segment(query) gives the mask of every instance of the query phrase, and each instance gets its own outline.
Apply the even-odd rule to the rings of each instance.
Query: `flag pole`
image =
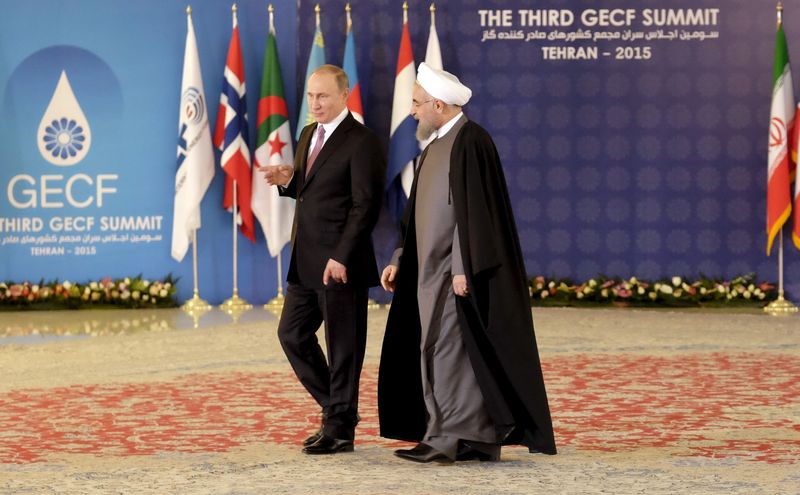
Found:
[[[345,7],[346,17],[346,34],[349,34],[352,28],[351,9],[350,3],[348,2]],[[371,310],[379,309],[381,305],[371,298],[368,298],[368,309]]]
[[[778,298],[763,308],[765,312],[773,316],[788,316],[798,312],[798,308],[794,303],[784,298],[783,277],[784,268],[783,257],[783,234],[782,230],[779,234],[778,254],[779,268],[779,281]]]
[[[285,300],[283,292],[282,277],[282,263],[280,252],[276,258],[277,262],[277,283],[278,281],[277,295],[263,306],[264,309],[269,311],[276,315],[281,315]]]
[[[790,301],[784,298],[784,290],[783,286],[784,272],[783,249],[783,228],[780,229],[778,241],[778,263],[779,275],[778,298],[774,301],[764,307],[764,311],[773,316],[787,316],[798,312],[798,307]],[[776,7],[777,13],[777,28],[780,28],[782,24],[782,15],[783,11],[782,2],[779,0]],[[800,212],[795,212],[796,215]]]
[[[238,296],[238,246],[237,239],[238,199],[237,194],[238,192],[237,181],[233,179],[233,213],[232,217],[233,229],[233,292],[231,297],[223,302],[219,307],[234,318],[234,322],[238,322],[238,317],[244,312],[252,308],[252,305]],[[234,19],[236,19],[237,13],[237,7],[235,3],[231,6]]]
[[[199,296],[197,253],[197,241],[196,228],[192,232],[193,269],[194,288],[193,293],[193,297],[184,303],[181,307],[183,311],[192,315],[196,314],[199,315],[210,310],[211,306]]]
[[[232,296],[220,305],[220,309],[233,316],[236,322],[238,319],[238,315],[252,308],[252,305],[238,295],[238,261],[237,222],[238,214],[237,181],[233,180],[233,214],[232,216],[233,222],[233,285]]]
[[[281,314],[284,304],[284,299],[282,279],[282,264],[281,253],[278,253],[276,258],[277,266],[277,295],[263,306],[263,308],[277,315]],[[269,26],[270,32],[274,32],[274,12],[273,5],[269,4],[268,8],[269,16]],[[267,251],[269,252],[268,244],[267,246]]]

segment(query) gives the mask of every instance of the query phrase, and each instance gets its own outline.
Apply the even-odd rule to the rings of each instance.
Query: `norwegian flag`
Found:
[[[255,243],[255,232],[253,214],[251,207],[251,159],[248,142],[248,126],[246,106],[245,72],[241,52],[237,18],[235,11],[233,17],[233,29],[226,61],[218,114],[214,136],[214,145],[222,152],[220,163],[226,175],[223,207],[232,212],[233,206],[233,195],[234,180],[237,190],[237,204],[238,212],[237,221],[243,234]]]

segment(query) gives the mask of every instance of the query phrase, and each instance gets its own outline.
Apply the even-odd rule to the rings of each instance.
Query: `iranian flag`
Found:
[[[768,158],[767,205],[767,255],[769,255],[774,240],[789,217],[791,212],[790,172],[792,167],[789,143],[789,137],[793,134],[795,105],[793,94],[793,86],[789,62],[788,51],[782,24],[779,22],[776,36],[773,85],[770,120]]]
[[[252,211],[260,224],[266,238],[269,251],[272,257],[278,256],[284,246],[290,239],[295,206],[293,199],[279,196],[277,188],[269,185],[259,172],[258,167],[283,164],[293,165],[293,151],[287,106],[284,96],[284,91],[273,23],[271,17],[269,35],[266,43],[257,117],[257,137],[252,182]]]

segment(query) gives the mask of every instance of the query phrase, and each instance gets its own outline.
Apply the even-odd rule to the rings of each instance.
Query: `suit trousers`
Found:
[[[321,407],[323,414],[323,434],[338,439],[353,440],[355,428],[358,421],[358,399],[359,381],[366,347],[368,289],[330,282],[324,289],[316,289],[293,283],[289,283],[278,330],[278,336],[283,349],[299,380]],[[319,344],[316,334],[324,321],[327,360]]]

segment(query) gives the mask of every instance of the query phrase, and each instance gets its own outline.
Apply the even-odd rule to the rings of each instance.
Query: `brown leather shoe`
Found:
[[[323,435],[322,435],[317,442],[302,449],[303,453],[311,455],[320,455],[335,454],[341,452],[353,452],[354,448],[354,444],[353,440],[337,439]]]
[[[451,464],[455,461],[443,453],[424,443],[420,443],[411,449],[400,449],[395,451],[394,454],[398,457],[416,462],[423,463],[437,462],[443,464]]]

